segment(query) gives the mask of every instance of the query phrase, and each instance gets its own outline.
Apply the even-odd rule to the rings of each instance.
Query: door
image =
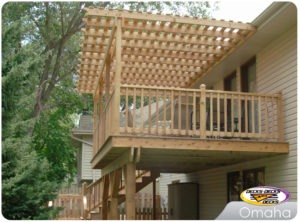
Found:
[[[254,57],[241,67],[241,91],[244,92],[255,92],[257,91],[256,86],[256,58]],[[247,101],[247,105],[246,106],[245,101],[243,101],[242,104],[242,121],[241,125],[242,129],[242,132],[245,132],[246,128],[245,121],[247,117],[248,122],[248,132],[258,132],[258,104]],[[254,126],[252,126],[252,120],[254,117]],[[245,114],[245,109],[247,109],[247,116]],[[254,113],[251,111],[254,110]]]

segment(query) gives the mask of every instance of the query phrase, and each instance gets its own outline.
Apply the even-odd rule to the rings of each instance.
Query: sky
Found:
[[[213,13],[212,17],[216,19],[232,20],[236,22],[240,21],[241,22],[251,22],[269,6],[274,1],[270,0],[263,0],[257,1],[251,0],[253,1],[245,0],[236,1],[230,0],[220,0],[218,4],[219,8],[219,10]]]

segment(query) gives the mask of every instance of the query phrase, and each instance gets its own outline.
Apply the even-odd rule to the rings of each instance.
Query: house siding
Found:
[[[179,174],[162,174],[160,181],[161,196],[167,200],[167,185],[176,180],[180,180],[180,182],[199,182],[199,207],[200,219],[213,219],[217,217],[224,208],[227,203],[227,173],[235,171],[264,167],[265,171],[265,184],[271,186],[280,187],[285,189],[290,192],[291,200],[297,200],[297,80],[297,29],[294,27],[273,41],[257,54],[256,58],[257,62],[257,91],[263,93],[276,93],[281,91],[283,96],[284,128],[285,141],[289,142],[290,153],[286,155],[282,155],[245,162],[239,164],[202,171],[185,175]],[[216,85],[220,86],[220,82]]]
[[[93,154],[93,148],[87,144],[83,143],[82,146],[82,151],[81,156],[82,154],[81,169],[81,179],[84,180],[92,180],[94,181],[100,178],[101,174],[101,171],[99,170],[93,170],[91,165],[91,161]],[[85,141],[92,143],[92,138],[93,137],[90,136],[83,138]]]

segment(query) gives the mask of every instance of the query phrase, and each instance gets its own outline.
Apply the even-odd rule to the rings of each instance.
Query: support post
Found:
[[[105,175],[103,184],[102,202],[101,215],[101,219],[103,220],[107,220],[108,218],[108,200],[109,184],[109,175]]]
[[[125,165],[125,191],[126,199],[125,203],[126,207],[126,219],[129,220],[135,220],[136,218],[136,205],[135,201],[136,185],[136,174],[135,176],[136,168],[136,164],[132,162],[129,163]]]
[[[87,193],[86,191],[87,185],[85,181],[82,185],[82,210],[83,208],[82,213],[82,217],[83,219],[87,219],[87,202],[86,193]]]
[[[106,68],[105,83],[105,93],[106,101],[106,105],[107,107],[107,103],[109,99],[110,93],[110,73],[111,61],[111,57],[112,56],[108,55],[106,61],[105,70]]]
[[[111,199],[109,212],[108,219],[111,220],[117,220],[119,219],[118,204],[118,191],[122,175],[122,170],[120,169],[118,169],[111,173],[110,185],[111,195]]]
[[[200,138],[203,139],[206,137],[206,86],[203,84],[201,84],[200,87]]]
[[[112,101],[113,102],[112,107],[113,116],[112,117],[112,133],[117,134],[119,133],[120,125],[120,90],[121,82],[122,60],[121,56],[122,50],[122,22],[121,18],[118,18],[116,22],[117,22],[116,27],[117,25],[116,34],[116,65],[115,80],[114,78],[115,84]]]
[[[156,179],[154,178],[152,182],[153,184],[153,199],[152,197],[153,201],[153,205],[152,203],[153,207],[153,215],[152,220],[156,220],[156,206],[157,208],[156,203]]]

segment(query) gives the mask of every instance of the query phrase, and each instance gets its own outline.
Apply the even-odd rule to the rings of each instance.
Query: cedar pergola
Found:
[[[79,79],[77,88],[78,92],[95,94],[102,86],[102,90],[111,91],[115,86],[120,84],[165,87],[188,88],[192,86],[195,81],[204,76],[222,60],[232,52],[255,32],[256,28],[252,24],[238,22],[167,15],[144,13],[129,11],[111,10],[95,8],[86,8],[85,24],[81,57],[79,67]]]

